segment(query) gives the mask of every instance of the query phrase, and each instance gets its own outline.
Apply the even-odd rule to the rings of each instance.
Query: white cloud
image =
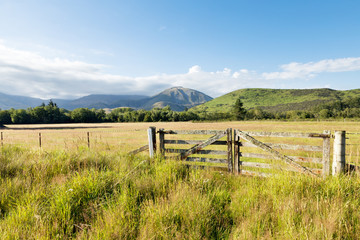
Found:
[[[282,72],[278,72],[264,73],[262,74],[265,79],[286,79],[307,78],[311,78],[315,76],[320,73],[329,72],[341,72],[356,71],[360,70],[360,58],[342,58],[338,59],[330,59],[322,60],[317,62],[301,63],[294,62],[289,64],[281,65]]]
[[[197,65],[194,66],[191,67],[191,69],[190,67],[188,73],[190,74],[197,73],[201,72],[201,67]]]
[[[64,58],[53,58],[45,57],[35,52],[20,50],[6,46],[4,41],[0,41],[0,92],[21,95],[44,98],[64,98],[77,97],[95,93],[114,94],[138,94],[153,95],[171,86],[182,86],[195,89],[214,97],[224,94],[237,89],[253,87],[272,88],[286,87],[289,79],[308,78],[323,72],[360,71],[360,58],[352,58],[336,59],[305,63],[292,63],[281,66],[282,71],[278,72],[259,73],[246,69],[234,71],[228,68],[218,71],[209,72],[204,70],[198,65],[191,66],[187,72],[180,74],[161,74],[144,77],[132,77],[110,74],[104,72],[108,66],[71,60]]]

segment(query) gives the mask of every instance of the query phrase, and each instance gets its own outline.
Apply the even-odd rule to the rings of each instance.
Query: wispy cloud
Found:
[[[283,71],[279,72],[263,73],[262,76],[266,79],[287,79],[306,78],[310,78],[315,76],[320,73],[331,72],[341,72],[356,71],[360,70],[360,58],[341,58],[337,59],[330,59],[322,60],[317,62],[301,63],[294,62],[289,64],[282,65],[281,68]]]
[[[360,58],[351,58],[324,60],[318,62],[302,63],[292,63],[281,66],[282,71],[278,72],[259,73],[246,69],[234,71],[228,68],[218,71],[206,71],[197,65],[190,67],[187,72],[180,74],[160,74],[144,77],[131,77],[106,73],[107,66],[103,65],[71,60],[64,58],[53,58],[45,57],[35,52],[20,50],[6,46],[5,41],[0,41],[0,92],[44,98],[66,98],[77,97],[95,93],[118,94],[139,94],[152,95],[166,88],[174,86],[182,86],[199,90],[215,97],[237,89],[252,87],[275,88],[283,87],[289,79],[306,78],[325,72],[355,71],[360,70]]]
[[[95,55],[104,56],[108,56],[112,57],[115,56],[113,53],[100,50],[96,49],[90,49],[90,53],[94,54]]]

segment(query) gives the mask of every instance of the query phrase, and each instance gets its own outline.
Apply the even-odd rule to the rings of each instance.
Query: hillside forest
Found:
[[[192,110],[192,109],[179,112],[171,110],[169,106],[162,108],[153,108],[152,110],[134,109],[125,107],[123,108],[117,108],[108,113],[101,109],[78,108],[71,111],[58,107],[56,103],[51,100],[46,106],[44,103],[37,107],[25,109],[18,109],[0,110],[0,125],[7,124],[37,124],[60,123],[87,123],[110,122],[147,122],[170,121],[208,121],[243,120],[264,120],[268,119],[277,120],[308,120],[331,119],[347,119],[360,118],[360,97],[354,97],[344,100],[336,101],[315,106],[308,110],[268,111],[260,107],[246,109],[240,98],[237,99],[230,110],[222,112],[220,111]]]

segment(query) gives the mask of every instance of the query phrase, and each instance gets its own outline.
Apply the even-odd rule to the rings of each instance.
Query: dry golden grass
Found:
[[[157,129],[162,128],[170,130],[224,130],[228,128],[238,129],[246,131],[287,132],[312,132],[321,133],[325,130],[345,130],[350,133],[360,133],[360,124],[357,122],[291,122],[269,121],[232,121],[230,122],[167,122],[145,123],[111,123],[89,124],[70,124],[14,125],[8,125],[6,129],[1,130],[3,133],[3,144],[15,144],[32,148],[39,149],[39,133],[41,133],[41,144],[43,150],[58,149],[67,149],[72,150],[86,148],[88,147],[88,141],[87,134],[89,131],[90,146],[91,150],[128,152],[147,144],[147,133],[146,131],[149,126],[155,126]],[[360,149],[360,135],[349,134],[347,142],[347,152],[349,161],[356,163],[359,161]],[[278,143],[284,143],[302,145],[316,145],[321,146],[321,139],[277,138],[264,138],[259,138],[260,141]],[[305,157],[321,157],[322,154],[297,151],[283,151],[284,154],[297,155]],[[206,139],[208,136],[165,136],[169,139]],[[221,146],[211,146],[206,149],[226,150]],[[242,149],[251,152],[260,152],[255,149]],[[180,148],[185,146],[175,146],[175,148]]]
[[[359,123],[325,122],[242,122],[187,123],[135,123],[8,126],[8,130],[3,130],[5,146],[0,149],[0,201],[0,239],[7,239],[356,239],[360,230],[359,197],[360,178],[356,176],[342,176],[338,178],[312,178],[300,175],[284,174],[266,178],[252,178],[211,171],[194,171],[183,166],[176,161],[165,161],[161,158],[133,157],[121,154],[147,143],[146,129],[150,126],[168,129],[213,129],[222,130],[230,127],[247,131],[300,132],[320,132],[327,130],[343,129],[352,132],[360,132]],[[6,146],[12,136],[12,144],[27,145],[34,149]],[[38,151],[38,135],[40,131],[43,138],[43,149]],[[281,139],[288,143],[301,144],[303,140]],[[87,151],[87,132],[90,132],[91,150]],[[358,135],[350,136],[349,143],[358,141]],[[349,147],[349,152],[357,150]],[[277,140],[264,138],[264,141]],[[315,144],[322,144],[320,140]]]

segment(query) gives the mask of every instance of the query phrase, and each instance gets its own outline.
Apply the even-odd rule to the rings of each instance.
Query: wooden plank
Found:
[[[324,171],[322,169],[314,168],[307,168],[318,175],[322,175],[322,171]],[[290,168],[286,169],[285,170],[293,172],[299,172],[295,169],[288,169]]]
[[[233,159],[232,142],[232,128],[228,128],[226,131],[227,137],[227,152],[228,166],[228,170],[230,173],[233,172]]]
[[[187,144],[191,145],[195,144],[199,144],[205,141],[203,140],[167,140],[165,139],[164,143],[167,144]],[[227,141],[215,141],[215,142],[211,144],[214,145],[227,145]]]
[[[246,162],[242,161],[242,166],[246,167],[250,167],[263,168],[269,169],[273,168],[273,165],[265,163],[250,162]]]
[[[210,166],[198,165],[188,164],[184,164],[188,167],[190,167],[196,169],[212,169],[222,171],[226,171],[227,169],[227,167],[221,166]]]
[[[210,145],[214,142],[223,137],[227,134],[226,133],[225,131],[222,132],[217,134],[209,138],[209,139],[202,143],[196,145],[190,148],[187,152],[183,153],[181,153],[180,158],[183,159],[187,158],[190,155],[195,153],[209,145]]]
[[[330,138],[324,138],[323,141],[323,156],[322,160],[323,166],[323,176],[325,177],[329,175],[330,173]],[[331,132],[330,130],[326,130],[325,129],[324,134],[331,134]]]
[[[164,139],[165,141],[165,136],[163,132],[164,129],[159,129],[159,147],[160,153],[163,157],[164,156],[165,150],[165,144]]]
[[[242,131],[238,130],[237,133],[240,137],[253,144],[258,146],[258,147],[271,154],[276,158],[284,161],[291,166],[301,172],[304,173],[314,176],[316,176],[318,175],[309,169],[300,165],[294,161],[294,160],[287,156],[282,154],[277,151],[273,149],[269,146],[259,141]]]
[[[241,137],[237,136],[236,130],[234,130],[234,172],[236,175],[240,174],[240,142],[240,138]]]
[[[321,146],[301,145],[281,144],[278,143],[263,143],[273,148],[283,150],[295,150],[308,151],[321,152],[323,151],[323,147]],[[241,146],[246,147],[257,147],[257,146],[249,142],[243,142],[241,145]]]
[[[273,159],[275,158],[271,155],[267,154],[253,153],[249,153],[243,152],[239,154],[243,157],[250,158],[271,159]],[[298,156],[287,156],[293,159],[294,161],[299,162],[305,162],[320,163],[320,164],[322,163],[322,159],[320,158],[302,157]]]
[[[166,134],[190,134],[205,135],[209,135],[220,134],[224,132],[225,131],[217,130],[164,130],[162,131]]]
[[[305,138],[330,138],[331,136],[330,134],[312,133],[300,133],[282,132],[243,132],[251,136],[268,137],[286,137]]]
[[[195,153],[198,154],[204,154],[221,155],[226,155],[229,153],[226,151],[210,150],[199,150],[199,151]],[[173,149],[167,148],[169,149],[164,149],[165,152],[170,153],[184,153],[189,150],[187,149]]]
[[[189,157],[184,161],[195,162],[201,162],[218,163],[227,163],[227,159],[215,158],[205,158],[193,157]]]
[[[242,162],[242,166],[246,167],[250,167],[261,168],[270,169],[274,168],[274,166],[270,164],[263,163],[251,162]],[[318,168],[310,168],[311,170],[312,171],[320,175],[322,173],[322,169]],[[293,172],[299,172],[294,169],[291,169],[288,168],[284,169],[278,169],[281,170],[285,170]],[[243,171],[242,169],[241,172]],[[276,167],[275,168],[276,170]]]
[[[243,175],[252,176],[269,177],[273,175],[274,174],[268,173],[259,172],[246,170],[241,170],[241,174]]]
[[[145,145],[135,150],[129,152],[128,154],[130,155],[134,155],[138,153],[143,151],[148,150],[149,146],[150,145]]]

